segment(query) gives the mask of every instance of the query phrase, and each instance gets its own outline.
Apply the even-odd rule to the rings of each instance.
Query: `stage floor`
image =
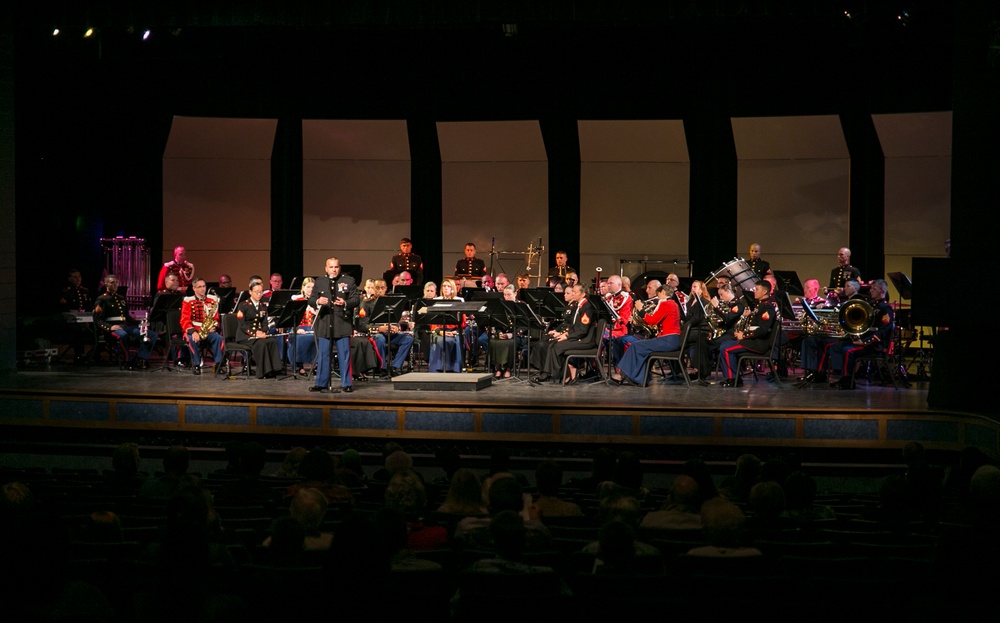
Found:
[[[464,439],[547,442],[696,444],[701,445],[760,445],[887,448],[918,440],[938,447],[957,448],[972,444],[994,452],[1000,438],[1000,425],[983,416],[935,411],[927,407],[927,385],[916,383],[904,389],[859,383],[855,391],[836,390],[825,384],[795,388],[794,377],[778,385],[761,378],[738,388],[676,384],[654,380],[649,387],[619,386],[593,381],[565,387],[549,383],[538,385],[515,378],[490,382],[484,389],[452,391],[429,389],[399,391],[389,379],[356,380],[352,394],[309,393],[312,379],[287,377],[264,380],[192,375],[191,371],[126,371],[111,367],[78,367],[58,365],[21,371],[0,379],[0,423],[10,425],[226,432],[391,438]],[[435,376],[457,382],[459,374],[421,375],[422,379]]]

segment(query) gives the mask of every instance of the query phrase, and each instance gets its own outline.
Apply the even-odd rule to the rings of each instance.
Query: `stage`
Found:
[[[193,375],[190,371],[129,371],[111,367],[40,366],[0,378],[0,425],[143,431],[200,432],[362,438],[495,441],[543,443],[664,444],[708,446],[893,449],[915,439],[934,449],[958,450],[970,444],[992,454],[997,453],[1000,425],[989,417],[928,409],[926,382],[899,389],[860,381],[856,390],[843,392],[824,384],[795,388],[794,378],[779,385],[761,377],[738,388],[675,384],[656,379],[647,388],[584,381],[572,386],[529,384],[525,379],[487,380],[479,390],[396,389],[408,376],[354,382],[354,393],[309,393],[312,379],[286,377],[264,380]],[[456,383],[460,375],[424,375]]]

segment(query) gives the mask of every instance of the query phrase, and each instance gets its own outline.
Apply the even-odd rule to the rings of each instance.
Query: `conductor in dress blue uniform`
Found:
[[[332,344],[336,345],[340,365],[341,385],[343,391],[348,393],[352,391],[352,372],[350,362],[350,339],[353,333],[353,312],[361,303],[354,278],[341,272],[341,263],[336,257],[326,259],[325,268],[326,277],[317,278],[312,294],[309,299],[309,305],[319,310],[315,326],[315,334],[318,339],[318,350],[317,373],[315,384],[308,391],[320,392],[331,391],[337,394],[340,390],[330,388]]]

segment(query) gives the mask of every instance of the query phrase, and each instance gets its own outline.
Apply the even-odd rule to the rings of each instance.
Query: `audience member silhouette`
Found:
[[[558,498],[559,490],[562,484],[563,471],[560,465],[552,460],[545,460],[540,463],[535,473],[538,498],[533,503],[542,521],[546,518],[573,516],[582,516],[582,511],[578,505],[572,502]]]

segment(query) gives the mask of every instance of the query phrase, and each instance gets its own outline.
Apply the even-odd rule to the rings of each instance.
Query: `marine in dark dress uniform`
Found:
[[[720,347],[720,354],[723,364],[723,371],[726,378],[721,385],[727,387],[732,387],[736,385],[738,372],[736,368],[739,355],[744,352],[763,353],[770,347],[771,332],[780,328],[777,311],[773,303],[769,299],[771,291],[771,284],[766,281],[759,281],[754,288],[754,296],[757,302],[757,308],[750,314],[746,330],[736,330],[733,335],[734,339],[724,342]]]
[[[236,339],[237,342],[249,345],[256,365],[256,375],[257,379],[272,378],[278,375],[283,369],[279,348],[274,337],[268,336],[267,305],[262,301],[263,285],[259,283],[255,283],[250,289],[250,300],[241,302],[236,312],[239,323]]]
[[[409,271],[414,279],[414,283],[419,285],[423,283],[423,265],[421,257],[419,255],[412,253],[412,241],[408,238],[402,238],[400,242],[400,253],[393,256],[391,260],[389,270],[384,273],[383,277],[386,281],[391,283],[393,278],[400,273],[404,271]]]
[[[850,264],[851,250],[845,247],[838,250],[838,266],[832,270],[830,279],[829,288],[841,290],[848,281],[861,281],[860,270]]]
[[[94,314],[94,321],[97,326],[108,334],[109,338],[117,341],[121,345],[122,352],[126,352],[129,342],[138,344],[137,352],[134,359],[130,359],[128,363],[129,367],[146,368],[153,347],[159,335],[150,328],[143,337],[139,322],[130,316],[125,298],[117,293],[118,279],[114,274],[110,274],[105,277],[106,292],[99,297],[95,303]]]

